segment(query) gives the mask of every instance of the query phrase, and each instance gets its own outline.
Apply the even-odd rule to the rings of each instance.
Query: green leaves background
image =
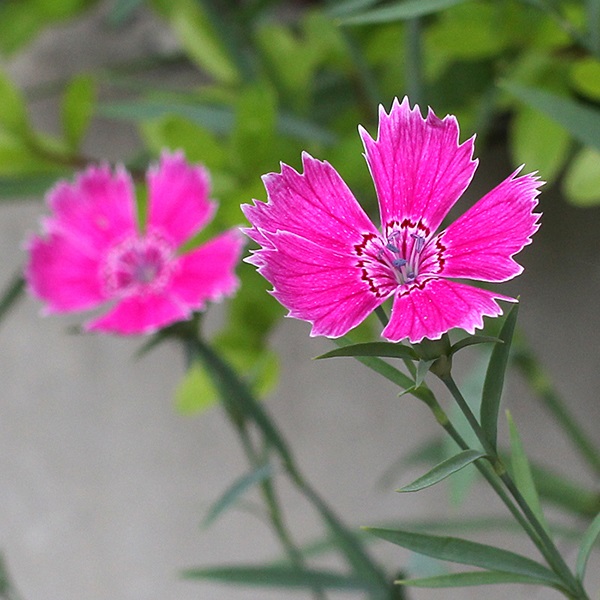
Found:
[[[478,154],[488,144],[504,138],[515,165],[539,170],[542,178],[561,187],[566,201],[588,208],[600,203],[600,62],[592,2],[492,0],[349,0],[301,5],[272,0],[254,0],[242,3],[229,0],[114,0],[106,13],[105,26],[124,37],[137,13],[153,13],[176,42],[162,53],[142,59],[124,56],[123,61],[33,90],[20,90],[6,74],[0,73],[0,199],[39,198],[50,185],[92,161],[112,159],[86,147],[86,132],[94,122],[107,119],[134,125],[143,145],[127,162],[140,176],[148,161],[156,157],[162,148],[183,149],[190,160],[204,162],[213,175],[214,196],[221,204],[212,231],[243,224],[239,203],[265,198],[260,175],[278,169],[280,160],[298,167],[302,149],[332,162],[366,205],[374,206],[372,186],[356,131],[358,122],[374,131],[378,103],[389,106],[393,97],[407,94],[440,112],[458,115],[464,137],[478,133]],[[244,369],[264,392],[277,380],[277,364],[265,343],[282,310],[264,293],[265,285],[245,264],[240,269],[245,291],[232,302],[226,328],[216,336],[232,363]],[[8,0],[0,6],[0,52],[12,59],[47,28],[78,18],[99,5],[94,0]],[[60,97],[60,133],[51,135],[37,130],[28,117],[28,103],[32,97]],[[193,412],[190,389],[211,391],[197,371],[186,383],[178,404]],[[177,67],[187,74],[184,84],[176,85],[155,76]]]
[[[203,233],[197,241],[219,229],[244,223],[238,204],[265,196],[259,176],[279,168],[279,160],[298,166],[302,149],[331,161],[365,204],[374,209],[373,192],[355,127],[360,122],[374,132],[378,102],[388,107],[393,97],[415,92],[423,106],[430,103],[438,113],[458,114],[464,138],[477,131],[479,155],[487,144],[505,143],[516,167],[523,163],[564,192],[564,200],[585,208],[600,204],[600,72],[597,42],[586,3],[473,0],[434,0],[314,2],[284,13],[288,3],[265,0],[238,2],[231,0],[114,0],[105,25],[125,37],[130,22],[140,11],[154,14],[178,43],[160,55],[114,64],[36,89],[21,89],[5,74],[0,76],[0,200],[39,200],[58,177],[68,177],[92,160],[113,160],[86,144],[89,127],[107,120],[137,128],[141,146],[125,160],[138,177],[162,148],[183,149],[190,160],[204,162],[211,171],[220,210],[211,230]],[[227,305],[222,327],[211,333],[215,345],[259,397],[273,389],[278,375],[278,363],[267,342],[283,311],[265,292],[266,284],[247,264],[239,266],[243,292]],[[0,50],[10,60],[47,28],[80,17],[98,2],[13,0],[0,5]],[[365,590],[369,582],[336,573],[311,569],[301,573],[276,564],[256,569],[243,566],[189,571],[190,578],[237,580],[245,584]],[[598,507],[598,494],[521,460],[525,453],[513,426],[511,466],[522,486],[588,520]],[[357,356],[361,362],[423,401],[430,401],[428,389],[421,384],[429,366],[421,360],[414,380],[396,369],[387,358],[411,360],[413,355],[395,345],[334,350],[329,356]],[[466,585],[533,580],[555,583],[534,566],[531,572],[513,572],[506,555],[489,550],[485,572],[423,577],[412,586]],[[177,407],[186,415],[208,410],[218,400],[219,386],[232,381],[222,369],[217,383],[208,375],[206,355],[191,366],[177,391]],[[419,479],[406,488],[419,490],[448,478],[449,486],[468,494],[476,460],[486,461],[484,452],[449,449],[430,463],[441,463]],[[268,464],[240,476],[216,501],[208,515],[212,521],[274,474]],[[39,130],[29,117],[28,104],[41,96],[59,100],[60,129],[52,134]],[[501,386],[491,375],[486,381],[485,429],[495,439]],[[600,528],[595,520],[582,542],[576,568],[582,579]],[[259,404],[250,403],[254,420],[283,456],[288,450],[265,424]],[[22,291],[22,279],[10,281],[0,305],[0,316],[7,312]],[[494,363],[503,380],[510,344],[494,345]],[[172,69],[186,74],[179,82],[155,77]],[[513,334],[509,320],[497,337],[507,342]],[[442,545],[431,535],[425,541],[432,549]],[[452,352],[468,345],[458,341]]]

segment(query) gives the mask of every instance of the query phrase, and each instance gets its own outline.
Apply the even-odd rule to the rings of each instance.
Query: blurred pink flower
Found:
[[[380,107],[378,136],[375,141],[361,126],[359,130],[379,201],[381,228],[379,232],[332,165],[303,154],[303,175],[283,163],[280,173],[270,173],[263,177],[269,200],[241,207],[252,226],[244,231],[261,247],[248,259],[273,286],[273,294],[289,311],[289,316],[312,322],[312,335],[342,336],[389,298],[394,297],[390,321],[381,334],[388,340],[418,342],[425,338],[436,339],[455,326],[471,332],[483,326],[483,317],[503,314],[496,299],[515,301],[507,296],[447,279],[460,278],[493,282],[508,281],[523,270],[512,257],[531,241],[531,235],[537,230],[539,214],[533,213],[541,183],[533,174],[517,177],[517,170],[443,231],[436,233],[444,218],[469,185],[478,164],[473,158],[474,137],[460,144],[458,122],[452,115],[440,120],[430,109],[426,119],[405,99],[401,104],[395,99],[389,115]]]
[[[182,153],[164,153],[157,166],[150,167],[147,173],[148,203],[147,224],[142,232],[137,224],[135,194],[132,179],[122,166],[113,173],[107,165],[91,166],[76,177],[74,183],[61,181],[49,192],[47,200],[53,214],[43,221],[44,235],[31,237],[27,244],[29,255],[25,276],[30,291],[45,302],[45,313],[64,313],[96,308],[106,303],[110,305],[108,312],[86,323],[85,329],[122,334],[139,334],[153,332],[171,323],[189,318],[193,312],[204,309],[207,301],[215,301],[234,292],[238,283],[234,271],[242,250],[242,238],[237,230],[227,231],[191,251],[180,254],[177,249],[210,221],[217,206],[209,198],[209,175],[203,167],[187,165]]]

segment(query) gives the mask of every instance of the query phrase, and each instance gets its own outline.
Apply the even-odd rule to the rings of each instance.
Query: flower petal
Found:
[[[256,252],[247,261],[257,266],[259,271],[274,287],[272,294],[289,310],[288,316],[304,320],[313,324],[311,336],[324,335],[330,337],[340,337],[363,321],[374,309],[385,301],[386,297],[379,297],[371,292],[367,282],[361,278],[361,270],[356,263],[356,258],[345,252],[341,253],[289,232],[280,231],[276,233],[266,233],[270,245]]]
[[[101,285],[98,260],[81,252],[77,240],[69,239],[57,234],[51,234],[47,240],[34,236],[26,243],[29,254],[29,260],[25,269],[25,276],[30,292],[47,303],[45,309],[49,313],[55,312],[59,313],[92,308],[102,303],[106,298]]]
[[[485,290],[443,279],[431,278],[412,285],[409,289],[403,288],[395,297],[390,321],[381,334],[387,339],[395,342],[407,338],[413,343],[420,342],[423,338],[438,339],[449,330],[456,327],[461,328],[472,334],[476,328],[483,328],[483,316],[495,317],[502,314],[502,310],[495,300],[515,301],[514,299]]]
[[[108,165],[92,166],[75,178],[74,182],[61,181],[48,193],[48,204],[55,214],[45,220],[45,227],[48,232],[54,232],[72,240],[74,244],[91,257],[97,256],[112,243],[133,233],[136,229],[133,184],[129,175],[123,167],[118,167],[113,175]]]
[[[432,234],[436,230],[450,209],[469,185],[477,166],[477,161],[472,159],[474,137],[459,145],[459,127],[455,117],[448,115],[442,121],[430,109],[426,119],[422,117],[418,106],[411,110],[406,96],[401,104],[395,99],[389,114],[380,106],[378,135],[376,141],[360,126],[359,131],[365,147],[367,161],[374,181],[380,207],[381,220],[383,228],[392,221],[400,223],[406,218],[415,223],[423,222]]]
[[[123,335],[144,334],[152,333],[167,325],[190,317],[191,311],[186,305],[169,294],[145,294],[131,297],[121,300],[106,314],[85,324],[85,328],[90,331],[99,331],[107,333],[115,333]]]
[[[216,206],[208,197],[210,186],[209,174],[201,165],[190,166],[186,161],[182,152],[171,154],[163,153],[158,165],[150,167],[147,174],[149,200],[148,205],[148,228],[156,228],[176,246],[181,245],[200,230],[213,216]]]
[[[317,160],[303,152],[302,159],[304,173],[300,174],[286,164],[281,164],[281,173],[269,173],[262,178],[268,194],[268,203],[255,201],[254,205],[243,205],[241,208],[253,227],[245,230],[246,234],[261,245],[269,244],[262,232],[287,231],[326,247],[341,251],[349,251],[354,245],[362,240],[362,233],[372,232],[376,234],[376,229],[347,186],[335,169],[328,163]]]
[[[456,277],[498,282],[509,280],[522,272],[522,268],[512,257],[531,242],[531,236],[537,231],[540,214],[532,212],[537,204],[538,188],[543,184],[533,174],[517,177],[517,171],[488,193],[484,197],[439,235],[439,239],[445,248],[444,255],[445,263],[442,273],[444,277]]]
[[[224,297],[232,294],[237,288],[239,282],[235,274],[236,265],[239,261],[244,241],[239,230],[232,230],[222,234],[189,253],[182,256],[178,259],[178,270],[170,284],[170,291],[195,311],[203,309],[207,301],[217,301]]]

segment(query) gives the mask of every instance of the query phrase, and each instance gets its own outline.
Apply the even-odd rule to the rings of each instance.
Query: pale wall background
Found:
[[[78,319],[39,318],[40,304],[27,298],[0,327],[0,544],[24,600],[236,600],[309,597],[302,594],[272,593],[181,581],[177,572],[187,566],[259,560],[277,556],[278,548],[267,528],[248,514],[232,511],[206,532],[198,526],[208,506],[246,468],[236,440],[218,409],[195,419],[177,415],[171,399],[184,368],[177,347],[162,347],[139,361],[132,356],[141,342],[107,337],[67,335],[67,325]],[[442,487],[406,497],[376,486],[377,479],[395,458],[437,431],[428,413],[412,399],[397,399],[395,391],[349,361],[314,362],[310,358],[329,348],[327,340],[310,340],[306,324],[285,320],[272,341],[283,354],[281,385],[267,405],[290,440],[305,474],[349,523],[371,525],[379,519],[422,518],[433,515],[503,512],[498,502],[482,489],[463,512],[447,508]],[[543,196],[544,224],[533,245],[521,255],[527,272],[506,290],[522,296],[521,324],[586,428],[596,436],[598,429],[600,386],[598,359],[600,276],[599,211],[570,209],[550,192]],[[33,86],[126,56],[140,55],[175,43],[157,21],[142,14],[122,32],[103,27],[105,5],[78,24],[51,29],[7,66],[19,85]],[[571,450],[557,435],[553,423],[514,381],[505,395],[532,455],[546,464],[588,476]],[[42,206],[40,200],[0,205],[0,285],[5,285],[25,259],[18,249],[26,233],[35,230]],[[112,159],[128,156],[138,144],[134,129],[97,119],[86,146],[91,154]],[[555,598],[549,592],[517,587],[462,591],[413,591],[410,599],[508,598]],[[301,499],[285,491],[292,528],[306,542],[319,534],[319,523]],[[484,191],[505,177],[509,168],[501,156],[484,156],[475,188]],[[35,120],[50,131],[57,127],[56,104],[39,100],[31,105]],[[376,544],[374,550],[392,570],[407,558],[399,548]],[[494,538],[509,547],[518,547],[511,534]],[[598,555],[590,576],[599,579]],[[419,473],[405,472],[403,483]],[[466,368],[470,359],[466,350],[462,361]]]

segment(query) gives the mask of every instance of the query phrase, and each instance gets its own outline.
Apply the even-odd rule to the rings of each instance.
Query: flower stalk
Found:
[[[238,434],[247,459],[254,468],[263,463],[263,455],[256,449],[249,426],[253,422],[260,433],[264,450],[278,453],[283,470],[295,487],[310,503],[319,514],[330,532],[340,552],[346,559],[356,575],[366,583],[372,600],[391,600],[395,593],[384,572],[369,556],[358,539],[341,521],[305,478],[298,467],[285,440],[264,408],[253,395],[239,375],[215,350],[202,340],[198,332],[197,323],[189,323],[181,329],[188,359],[195,358],[202,360],[218,389],[226,413]],[[273,482],[268,479],[261,482],[261,489],[271,524],[291,563],[301,570],[305,567],[304,558],[286,525]],[[323,590],[313,587],[314,599],[325,598]]]
[[[589,599],[581,584],[572,573],[546,530],[533,511],[513,480],[494,447],[487,438],[483,430],[451,375],[448,374],[440,378],[453,397],[488,456],[494,473],[502,482],[520,509],[528,525],[523,528],[536,545],[552,569],[565,583],[565,587],[568,597],[584,600]],[[522,518],[518,518],[519,523],[523,526],[524,522]],[[498,494],[498,486],[494,484],[493,488]],[[516,516],[515,511],[510,511]],[[490,479],[486,477],[490,483]]]

